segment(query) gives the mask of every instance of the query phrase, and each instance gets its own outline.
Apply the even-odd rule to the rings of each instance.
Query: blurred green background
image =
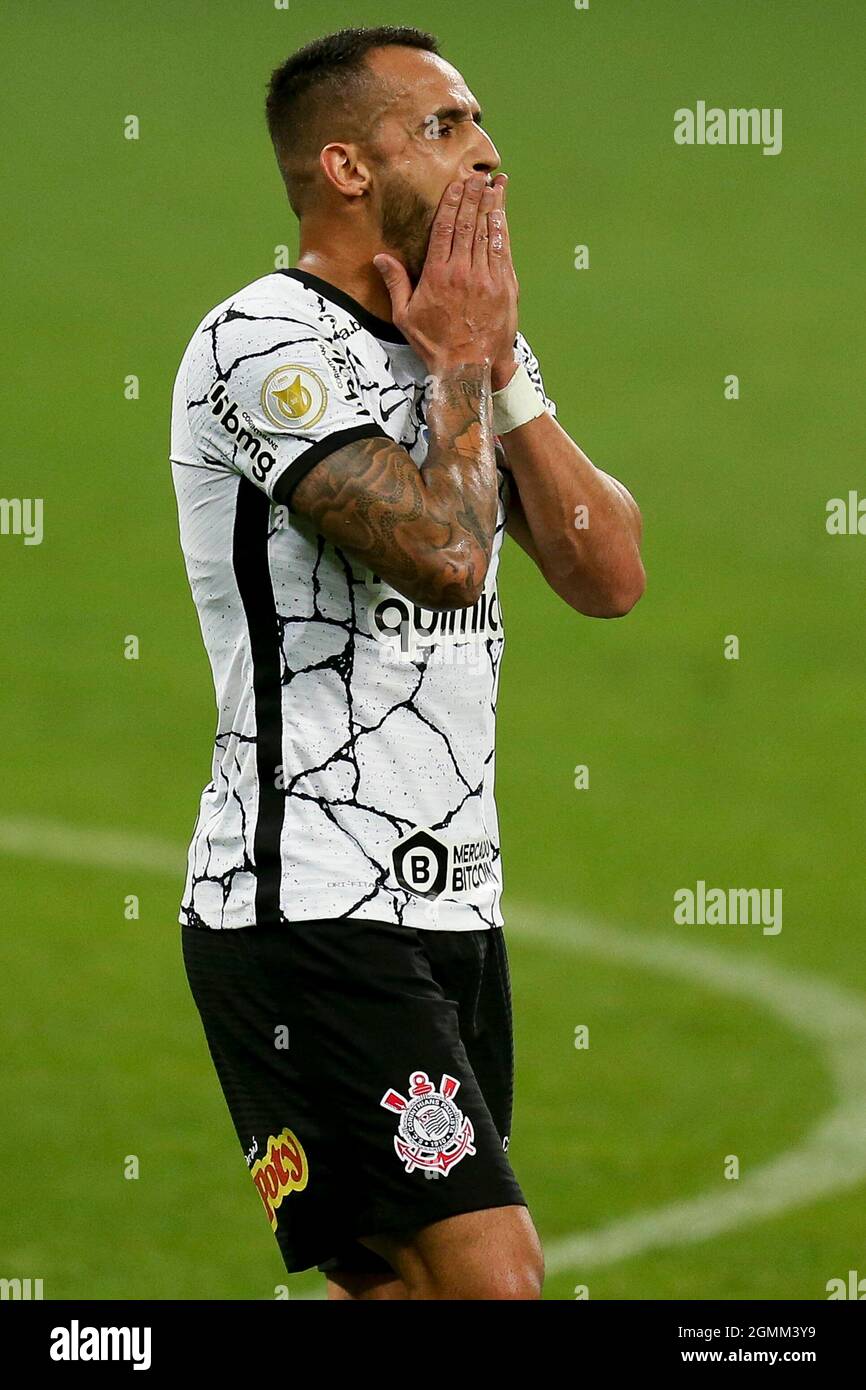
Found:
[[[217,1086],[182,969],[176,918],[188,839],[209,767],[215,715],[210,677],[180,557],[167,453],[171,386],[183,347],[205,311],[273,266],[276,246],[297,240],[262,118],[268,73],[295,47],[342,25],[409,23],[433,30],[479,100],[510,176],[510,225],[521,289],[521,320],[564,424],[593,460],[628,483],[643,508],[648,594],[625,621],[588,621],[561,604],[510,542],[500,587],[508,634],[501,691],[497,774],[516,1018],[517,1094],[511,1157],[553,1260],[546,1296],[563,1299],[587,1283],[591,1298],[824,1298],[827,1279],[866,1269],[866,1097],[803,1180],[839,1166],[830,1191],[810,1199],[795,1185],[782,1209],[692,1242],[656,1237],[571,1262],[558,1243],[706,1194],[717,1207],[736,1196],[722,1160],[739,1155],[742,1179],[799,1145],[839,1100],[839,1083],[804,1017],[780,1018],[766,999],[723,992],[698,963],[685,972],[568,942],[569,921],[606,923],[612,936],[722,953],[743,967],[848,989],[866,1009],[862,851],[864,760],[864,537],[827,535],[825,503],[860,485],[864,275],[861,92],[866,12],[847,1],[701,4],[686,0],[513,3],[300,3],[279,11],[264,0],[96,0],[43,7],[5,0],[7,183],[3,496],[45,497],[44,544],[0,535],[3,580],[0,833],[2,1016],[0,1277],[43,1277],[46,1298],[269,1298],[285,1277]],[[673,892],[696,883],[784,889],[784,928],[774,937],[753,926],[674,926]],[[697,104],[783,108],[783,149],[675,146],[673,112]],[[312,1271],[289,1280],[293,1298],[315,1296],[324,1282]],[[856,1027],[846,1042],[849,1100],[860,1066]],[[125,895],[140,895],[140,920],[124,919]],[[739,636],[740,660],[723,659],[725,635]],[[122,138],[127,114],[140,117],[140,140]],[[140,400],[123,399],[127,374],[141,378]],[[575,245],[589,245],[590,269],[573,268]],[[140,660],[122,658],[127,634],[140,638]],[[575,765],[589,765],[590,788],[574,790]],[[127,1154],[140,1158],[139,1181],[122,1177]],[[724,399],[724,378],[739,376],[740,400]],[[577,1024],[590,1027],[589,1050],[572,1045]],[[827,1027],[840,1000],[824,995]],[[546,937],[526,929],[552,915]]]

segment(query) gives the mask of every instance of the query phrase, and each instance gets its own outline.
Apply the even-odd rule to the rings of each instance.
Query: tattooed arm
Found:
[[[391,297],[393,321],[425,364],[434,384],[428,413],[429,439],[427,459],[419,470],[406,451],[387,438],[358,441],[320,460],[295,488],[293,507],[310,518],[323,535],[386,579],[394,588],[428,609],[452,609],[471,606],[481,593],[490,561],[498,506],[498,483],[492,431],[491,364],[514,342],[518,292],[503,238],[503,175],[489,185],[481,173],[446,187],[432,225],[424,268],[414,289],[404,265],[386,252],[373,257]]]
[[[294,488],[292,509],[310,518],[322,535],[375,572],[406,597],[429,609],[455,609],[472,605],[481,593],[490,560],[497,513],[497,479],[491,421],[490,366],[468,363],[435,376],[428,414],[429,444],[426,460],[419,469],[404,449],[386,437],[359,440],[322,459]]]

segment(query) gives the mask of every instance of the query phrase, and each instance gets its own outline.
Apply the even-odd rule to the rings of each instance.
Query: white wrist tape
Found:
[[[492,394],[493,410],[493,432],[497,435],[503,435],[517,428],[544,413],[546,407],[543,399],[538,392],[524,366],[520,365],[511,379],[503,389]]]

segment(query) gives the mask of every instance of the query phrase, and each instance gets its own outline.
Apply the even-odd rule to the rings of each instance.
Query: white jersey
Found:
[[[425,366],[396,328],[326,282],[298,269],[260,277],[212,310],[197,328],[182,358],[173,394],[171,457],[183,553],[215,684],[218,719],[211,780],[203,792],[190,850],[180,922],[217,929],[335,917],[375,919],[414,927],[465,930],[501,926],[502,875],[494,785],[495,709],[504,635],[496,582],[508,500],[508,475],[499,472],[499,508],[493,552],[482,596],[471,609],[434,613],[413,603],[326,540],[291,505],[292,489],[319,460],[353,440],[389,436],[420,466],[427,452],[426,405],[430,392]],[[514,349],[544,395],[537,361],[521,334]]]

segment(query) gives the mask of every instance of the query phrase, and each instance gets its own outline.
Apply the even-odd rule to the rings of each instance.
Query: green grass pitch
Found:
[[[521,931],[521,907],[681,943],[866,995],[863,875],[865,537],[827,535],[826,503],[863,483],[858,417],[864,343],[859,81],[866,17],[849,3],[595,3],[345,3],[240,4],[226,0],[41,6],[6,0],[1,31],[14,60],[5,86],[11,167],[3,309],[10,346],[2,378],[3,496],[44,497],[44,543],[0,535],[4,604],[0,626],[2,987],[0,1276],[43,1278],[46,1298],[270,1299],[285,1275],[226,1113],[182,971],[176,917],[187,842],[208,770],[214,715],[210,678],[181,562],[167,455],[171,381],[190,331],[211,306],[274,265],[275,248],[297,242],[261,115],[266,76],[294,47],[341,25],[393,22],[432,28],[478,98],[510,179],[509,212],[525,331],[565,425],[594,461],[630,485],[643,509],[648,592],[625,621],[588,621],[562,606],[511,542],[499,586],[508,635],[501,687],[497,773],[516,1022],[517,1094],[511,1157],[546,1243],[710,1194],[725,1202],[724,1156],[738,1154],[742,1178],[800,1144],[837,1101],[836,1082],[807,1028],[701,980],[564,948]],[[551,1272],[545,1296],[568,1300],[585,1283],[592,1299],[824,1299],[827,1280],[866,1268],[866,1175],[829,1194],[690,1243],[648,1242],[622,1256]],[[674,110],[697,103],[783,109],[784,149],[681,147],[673,142]],[[696,882],[784,889],[784,929],[674,925],[673,892]],[[77,831],[155,837],[177,848],[176,869],[93,862]],[[14,826],[48,821],[66,830],[73,848],[65,862],[14,840]],[[312,1297],[323,1282],[313,1272],[290,1279],[291,1297]],[[140,117],[140,140],[122,138],[126,115]],[[123,917],[128,894],[140,896],[140,919]],[[727,635],[739,637],[740,660],[723,658]],[[123,659],[128,634],[140,640],[140,660]],[[576,765],[590,767],[589,789],[574,789]],[[724,399],[727,375],[739,376],[740,399]],[[138,1181],[123,1178],[128,1154],[140,1160]],[[139,377],[140,399],[125,400],[124,380]],[[574,269],[577,245],[589,246],[589,268]],[[589,1049],[574,1048],[576,1026],[589,1027]]]

